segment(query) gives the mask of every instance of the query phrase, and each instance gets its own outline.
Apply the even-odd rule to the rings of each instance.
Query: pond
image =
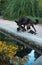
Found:
[[[22,44],[20,44],[14,41],[15,40],[8,37],[1,33],[0,34],[0,65],[30,65],[41,55],[36,52],[36,51],[29,48]]]

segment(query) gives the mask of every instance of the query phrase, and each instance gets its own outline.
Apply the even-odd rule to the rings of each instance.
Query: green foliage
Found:
[[[1,0],[0,1],[0,16],[1,14]]]
[[[40,11],[39,16],[42,17],[42,0],[39,0],[39,13]]]
[[[25,15],[26,16],[37,16],[37,18],[40,14],[38,13],[40,13],[39,8],[39,0],[1,0],[2,2],[1,1],[2,7],[2,14],[5,18],[10,19],[17,19],[15,18],[19,19],[18,18]]]
[[[36,17],[39,16],[39,4],[38,0],[35,0],[34,3],[34,12]]]

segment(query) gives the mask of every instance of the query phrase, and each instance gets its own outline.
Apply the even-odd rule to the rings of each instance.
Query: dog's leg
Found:
[[[23,26],[21,26],[22,30],[22,31],[26,31],[25,27]]]
[[[33,24],[30,26],[32,26],[36,34],[36,30]]]
[[[27,25],[27,30],[30,30],[30,24]]]

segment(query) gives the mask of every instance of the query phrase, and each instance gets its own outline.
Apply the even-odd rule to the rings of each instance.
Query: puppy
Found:
[[[25,27],[26,25],[27,27],[27,31],[29,27],[30,28],[31,25],[32,27],[36,33],[36,30],[34,26],[35,24],[36,26],[39,22],[37,18],[36,20],[35,18],[36,22],[32,21],[31,19],[26,17],[23,17],[21,18],[17,21],[15,21],[19,27],[19,30],[21,28],[25,30],[26,30]],[[22,26],[23,24],[23,28]]]

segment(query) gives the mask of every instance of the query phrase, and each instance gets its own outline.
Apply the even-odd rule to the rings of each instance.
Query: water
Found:
[[[29,55],[29,61],[27,62],[28,63],[24,65],[28,65],[27,64],[30,65],[35,61],[34,50],[32,50]]]
[[[19,63],[19,65],[31,65],[36,59],[34,54],[34,50],[32,50],[27,56],[28,59],[27,60],[25,63]],[[18,65],[18,63],[15,64]]]
[[[18,45],[18,48],[16,44],[14,45],[14,43],[17,43],[12,41],[12,40],[1,33],[0,33],[0,40],[2,43],[0,43],[0,51],[2,50],[2,52],[0,52],[0,60],[2,61],[0,62],[1,65],[11,65],[12,64],[12,65],[31,65],[41,55],[36,52],[35,50],[30,49],[30,48],[26,47],[24,45],[21,46],[21,45]],[[14,47],[14,49],[12,47]],[[10,47],[11,44],[11,47]],[[16,48],[17,48],[17,51]],[[7,43],[7,45],[6,44]],[[1,46],[3,46],[1,47]],[[2,48],[4,48],[2,49]],[[6,50],[5,49],[6,48]],[[9,49],[7,50],[7,49]],[[11,54],[9,55],[9,54]],[[4,44],[4,45],[3,44]],[[5,46],[5,47],[4,47]],[[8,48],[7,47],[8,47]],[[23,47],[24,47],[24,48]],[[23,49],[22,48],[23,48]],[[11,49],[11,50],[10,49]],[[13,49],[13,50],[12,49]],[[15,49],[15,50],[14,49]],[[5,51],[4,50],[5,50]],[[4,51],[4,52],[3,52]],[[8,52],[8,53],[7,52]],[[13,55],[14,54],[14,55]],[[6,64],[5,63],[6,63]]]
[[[13,64],[18,65],[30,65],[41,55],[36,55],[35,57],[35,53],[39,54],[36,52],[34,51],[36,50],[32,50],[28,55],[27,53],[26,60],[24,56],[24,58],[15,57],[18,58],[19,61],[17,62],[18,61],[13,62]],[[22,60],[24,61],[21,61]]]

